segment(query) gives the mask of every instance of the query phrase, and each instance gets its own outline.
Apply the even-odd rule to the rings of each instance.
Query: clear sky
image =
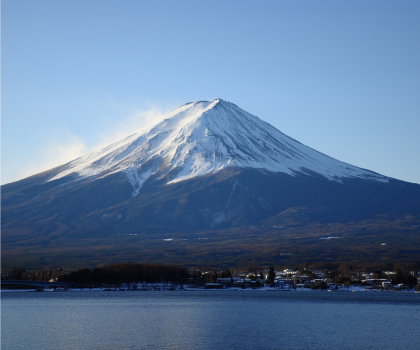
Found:
[[[270,123],[289,136],[319,151],[338,159],[395,178],[420,184],[420,1],[228,1],[107,1],[101,0],[45,1],[3,0],[1,11],[1,90],[2,94],[1,165],[2,183],[8,183],[66,162],[139,127],[186,102],[219,98],[229,101]]]

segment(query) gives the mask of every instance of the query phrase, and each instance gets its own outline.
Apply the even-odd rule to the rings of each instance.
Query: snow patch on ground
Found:
[[[238,180],[235,180],[233,187],[227,202],[226,205],[226,209],[227,207],[229,217],[230,217],[229,204],[231,198],[234,192],[236,186],[238,182]]]
[[[151,169],[150,169],[139,175],[135,166],[131,168],[127,169],[124,171],[129,181],[133,187],[134,189],[132,193],[133,198],[139,194],[141,188],[146,180],[153,174],[153,170]]]

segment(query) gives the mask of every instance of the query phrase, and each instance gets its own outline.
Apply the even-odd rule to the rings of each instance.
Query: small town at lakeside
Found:
[[[195,267],[188,269],[182,266],[170,265],[121,263],[96,267],[92,269],[85,268],[74,271],[66,271],[60,268],[31,271],[16,268],[9,272],[1,272],[1,290],[45,290],[54,291],[74,289],[117,290],[131,291],[140,290],[146,290],[237,289],[264,289],[284,291],[293,290],[324,290],[333,291],[337,290],[360,291],[405,291],[420,292],[420,272],[417,265],[394,264],[392,270],[382,270],[377,266],[372,266],[372,270],[366,270],[367,265],[350,265],[341,263],[333,264],[333,268],[310,267],[312,266],[279,268],[272,267],[264,268],[251,265],[242,269],[234,268],[223,270],[205,267]]]

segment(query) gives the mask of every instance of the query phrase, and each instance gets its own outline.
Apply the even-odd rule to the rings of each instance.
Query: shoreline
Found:
[[[380,293],[401,293],[420,294],[420,292],[413,289],[403,290],[392,290],[370,289],[363,287],[354,286],[354,287],[335,289],[326,289],[294,288],[274,288],[270,287],[252,288],[242,288],[232,287],[216,289],[210,288],[182,287],[184,288],[170,288],[160,285],[153,285],[134,289],[126,286],[117,288],[104,287],[100,288],[72,288],[62,289],[46,288],[41,290],[33,289],[1,289],[1,293],[33,292],[39,293],[44,292],[54,292],[58,293],[63,292],[72,292],[76,293],[81,292],[185,292],[192,291],[196,292],[219,291],[256,291],[279,292],[320,292],[333,293],[340,292],[352,293],[357,292]]]

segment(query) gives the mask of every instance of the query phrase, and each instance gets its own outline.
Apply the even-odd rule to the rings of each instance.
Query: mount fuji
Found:
[[[168,114],[164,120],[152,126],[137,131],[122,140],[63,165],[2,187],[2,245],[11,249],[24,240],[33,240],[47,244],[66,237],[99,239],[113,235],[134,234],[149,238],[160,233],[216,231],[243,228],[289,227],[296,225],[361,222],[386,217],[420,219],[420,185],[397,180],[334,159],[294,140],[267,123],[230,102],[218,99],[211,101],[202,101],[187,103]]]
[[[102,178],[118,172],[123,172],[133,187],[133,197],[139,194],[142,186],[148,178],[157,173],[162,177],[171,172],[169,184],[217,172],[230,167],[251,168],[283,173],[294,176],[298,173],[317,173],[330,180],[341,182],[343,178],[359,178],[385,182],[389,182],[386,177],[336,160],[312,149],[283,134],[269,124],[239,108],[233,104],[219,99],[210,102],[202,101],[184,104],[169,114],[165,120],[148,129],[139,131],[97,152],[92,152],[65,165],[64,169],[48,181],[56,180],[75,173],[82,178]]]

